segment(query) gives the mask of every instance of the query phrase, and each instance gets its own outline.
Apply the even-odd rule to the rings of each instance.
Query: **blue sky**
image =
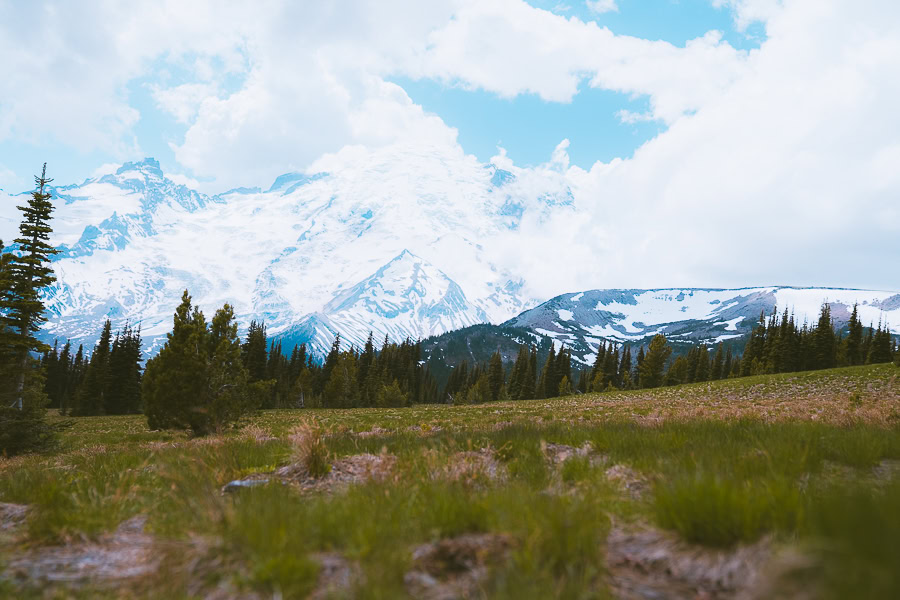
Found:
[[[590,88],[585,80],[570,102],[545,101],[532,92],[508,98],[470,85],[443,82],[435,78],[394,75],[386,79],[401,86],[414,102],[458,130],[458,141],[464,150],[487,162],[501,145],[518,165],[536,165],[547,161],[554,147],[563,139],[570,139],[569,154],[571,163],[588,169],[595,161],[631,156],[634,150],[666,128],[660,120],[623,122],[618,111],[647,112],[647,96]],[[0,186],[12,192],[27,188],[43,160],[48,162],[58,184],[80,182],[102,165],[153,156],[161,161],[164,171],[184,175],[214,185],[210,176],[179,163],[172,147],[182,143],[191,123],[179,121],[157,103],[152,90],[195,81],[193,70],[180,66],[192,64],[190,54],[174,60],[166,54],[146,63],[140,76],[129,78],[115,93],[139,114],[116,148],[87,148],[46,133],[37,137],[0,137]],[[755,49],[764,39],[764,26],[757,22],[739,32],[731,9],[714,7],[710,0],[617,0],[618,10],[596,14],[582,1],[532,0],[531,5],[564,16],[594,22],[616,34],[663,41],[679,46],[712,30],[722,31],[723,39],[736,49]],[[214,57],[209,68],[218,74],[219,96],[238,92],[247,73],[227,73]],[[247,184],[266,185],[268,181],[252,181]],[[307,166],[296,162],[295,169]]]

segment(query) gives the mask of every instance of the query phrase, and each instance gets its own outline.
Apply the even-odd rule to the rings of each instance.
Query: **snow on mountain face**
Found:
[[[386,335],[394,340],[426,338],[436,332],[444,332],[488,321],[487,313],[469,302],[460,286],[431,264],[405,250],[402,253],[360,283],[336,295],[320,312],[308,317],[279,336],[284,346],[289,347],[308,340],[320,351],[328,346],[338,333],[345,342],[362,347],[370,330],[379,342]]]
[[[537,335],[562,343],[573,350],[573,357],[587,364],[593,363],[600,340],[613,340],[619,342],[636,342],[658,333],[665,334],[671,341],[680,339],[713,343],[740,337],[750,332],[763,311],[767,316],[774,310],[781,312],[786,308],[799,323],[815,324],[823,302],[829,303],[835,323],[842,326],[847,322],[854,304],[858,304],[858,313],[863,324],[890,324],[893,333],[900,334],[900,293],[895,292],[826,288],[768,287],[764,288],[720,289],[598,290],[561,295],[510,320],[505,325],[528,328]]]
[[[106,316],[117,326],[140,323],[151,354],[160,346],[184,289],[188,289],[201,309],[209,313],[228,301],[244,326],[253,318],[265,320],[273,337],[282,333],[326,351],[336,333],[357,342],[371,330],[388,333],[392,338],[423,337],[480,321],[501,322],[538,302],[524,294],[524,275],[499,268],[482,247],[482,241],[516,227],[523,214],[541,215],[572,208],[571,192],[556,181],[546,182],[532,193],[512,174],[478,162],[471,156],[444,150],[395,146],[350,157],[336,172],[311,175],[289,174],[278,178],[268,191],[244,187],[211,198],[168,180],[153,159],[123,165],[116,173],[51,190],[56,207],[53,241],[62,249],[54,264],[58,282],[46,293],[51,317],[45,328],[46,338],[70,338],[77,343],[93,344]]]

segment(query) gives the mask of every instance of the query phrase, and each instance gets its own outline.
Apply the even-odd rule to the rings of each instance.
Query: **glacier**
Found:
[[[418,339],[474,323],[501,322],[542,301],[525,293],[524,276],[495,264],[481,242],[516,227],[525,212],[539,216],[572,207],[572,192],[561,182],[550,182],[531,195],[517,186],[516,175],[451,149],[398,145],[358,154],[336,173],[284,173],[266,190],[241,188],[210,196],[171,181],[153,158],[125,163],[113,173],[50,189],[56,206],[52,242],[61,250],[53,264],[58,280],[45,294],[50,316],[42,336],[92,346],[106,317],[118,328],[129,322],[140,327],[152,355],[164,340],[182,293],[186,288],[207,315],[226,302],[232,304],[243,328],[253,319],[266,321],[270,336],[310,343],[317,354],[327,350],[336,334],[358,345],[371,330],[377,337]],[[3,198],[2,238],[12,239],[13,208],[21,198]]]

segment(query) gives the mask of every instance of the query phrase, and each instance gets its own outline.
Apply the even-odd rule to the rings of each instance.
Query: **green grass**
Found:
[[[726,548],[771,536],[780,544],[796,545],[817,557],[818,579],[826,582],[828,591],[861,589],[859,597],[888,597],[897,592],[900,486],[876,480],[872,468],[885,460],[900,460],[900,430],[889,417],[897,408],[896,367],[860,367],[810,374],[752,378],[658,390],[460,407],[422,406],[405,409],[323,411],[267,411],[251,419],[252,430],[192,441],[182,434],[148,431],[141,417],[84,418],[66,432],[59,453],[0,461],[0,501],[31,505],[23,540],[0,539],[0,565],[21,542],[31,546],[98,538],[135,514],[147,515],[152,534],[163,540],[207,540],[193,576],[270,596],[303,597],[316,587],[319,575],[316,555],[334,552],[356,566],[363,578],[350,597],[404,597],[404,580],[415,546],[468,533],[503,533],[515,541],[508,557],[494,564],[481,592],[493,598],[596,597],[605,594],[603,544],[612,522],[641,521],[667,529],[695,544]],[[221,485],[250,473],[269,472],[292,460],[304,462],[321,477],[335,460],[364,452],[396,455],[395,477],[327,493],[302,493],[279,482],[223,496]],[[505,477],[454,480],[449,476],[457,453],[491,447]],[[612,464],[627,465],[648,482],[646,494],[636,500],[604,474]],[[580,447],[589,442],[597,454],[591,459],[575,457],[553,467],[541,451],[543,441]],[[146,596],[189,597],[190,577],[171,576],[149,581]],[[299,440],[289,433],[312,416],[316,421]],[[16,596],[41,595],[41,589],[15,587]],[[357,432],[385,429],[385,435],[362,437]],[[0,578],[0,597],[15,584]],[[80,590],[83,598],[104,592]],[[185,557],[174,556],[175,570]]]

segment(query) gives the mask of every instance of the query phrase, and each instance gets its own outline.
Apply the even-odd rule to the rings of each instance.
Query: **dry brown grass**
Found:
[[[314,479],[324,477],[330,472],[331,468],[329,461],[330,455],[325,439],[325,431],[313,417],[302,421],[289,432],[288,438],[292,445],[293,453],[293,466],[301,468],[305,475]]]

